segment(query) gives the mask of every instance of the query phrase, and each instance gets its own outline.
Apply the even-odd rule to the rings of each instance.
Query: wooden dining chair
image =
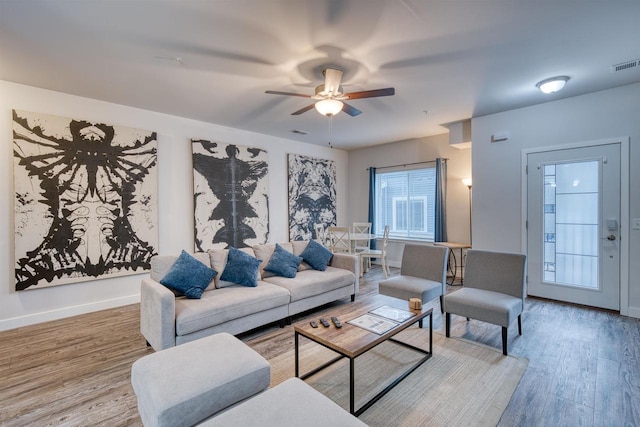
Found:
[[[364,269],[364,263],[367,262],[370,269],[372,258],[380,259],[385,277],[386,280],[390,274],[389,268],[386,262],[386,252],[389,233],[389,227],[388,225],[384,227],[383,237],[378,247],[381,249],[368,249],[361,252],[359,254],[362,261],[363,271]]]
[[[372,222],[354,222],[353,225],[352,230],[354,234],[371,234]],[[354,240],[352,245],[355,253],[357,253],[371,249],[370,248],[370,239],[364,239],[362,240]]]
[[[328,228],[329,240],[329,247],[332,253],[345,253],[352,254],[351,248],[350,229],[347,227],[340,227],[332,226]]]
[[[319,224],[314,224],[314,227],[315,239],[325,247],[328,247],[327,238],[327,231],[324,225],[317,223]]]

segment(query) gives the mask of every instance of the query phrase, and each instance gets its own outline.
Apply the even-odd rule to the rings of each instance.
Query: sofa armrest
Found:
[[[147,342],[157,351],[176,346],[176,341],[175,336],[176,332],[175,325],[175,296],[173,292],[153,279],[145,278],[141,284],[140,313],[140,326],[142,335],[146,338]]]
[[[356,255],[345,254],[341,253],[335,253],[332,258],[329,265],[336,268],[340,268],[351,271],[355,276],[354,291],[354,295],[359,292],[360,262],[360,257]]]

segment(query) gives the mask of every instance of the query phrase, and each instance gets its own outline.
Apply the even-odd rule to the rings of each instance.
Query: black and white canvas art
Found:
[[[316,239],[314,224],[322,224],[324,228],[336,225],[336,171],[334,161],[293,154],[288,154],[288,181],[289,193],[288,197],[289,209],[289,235],[291,241]]]
[[[195,139],[192,144],[194,179],[195,241],[195,250],[200,251],[232,247],[239,248],[266,243],[269,235],[268,182],[268,171],[267,152],[262,149]]]
[[[16,290],[34,289],[112,276],[140,273],[150,269],[150,258],[157,253],[157,144],[155,132],[36,113],[13,110],[13,119],[15,208],[15,265]]]

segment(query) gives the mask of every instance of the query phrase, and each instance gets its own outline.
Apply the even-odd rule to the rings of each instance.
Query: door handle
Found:
[[[602,239],[606,239],[610,241],[615,241],[616,239],[616,235],[612,234],[608,235],[607,237],[603,237]]]

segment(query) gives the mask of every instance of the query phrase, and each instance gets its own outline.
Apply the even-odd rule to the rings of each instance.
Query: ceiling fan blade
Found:
[[[341,79],[343,74],[344,73],[340,70],[328,68],[324,71],[325,77],[324,91],[328,92],[331,95],[335,95],[339,91]]]
[[[297,93],[288,92],[274,91],[268,90],[264,93],[271,94],[281,95],[290,96],[297,96],[301,97],[310,98],[311,96],[309,95]]]
[[[381,89],[364,91],[348,93],[343,96],[349,97],[346,99],[357,99],[366,98],[387,96],[391,96],[395,94],[395,89],[391,87],[392,88],[385,88]]]
[[[343,102],[343,106],[342,111],[349,115],[353,117],[360,115],[363,112],[348,104]]]
[[[312,104],[308,106],[294,112],[290,115],[299,115],[314,108],[315,106],[315,104]]]

